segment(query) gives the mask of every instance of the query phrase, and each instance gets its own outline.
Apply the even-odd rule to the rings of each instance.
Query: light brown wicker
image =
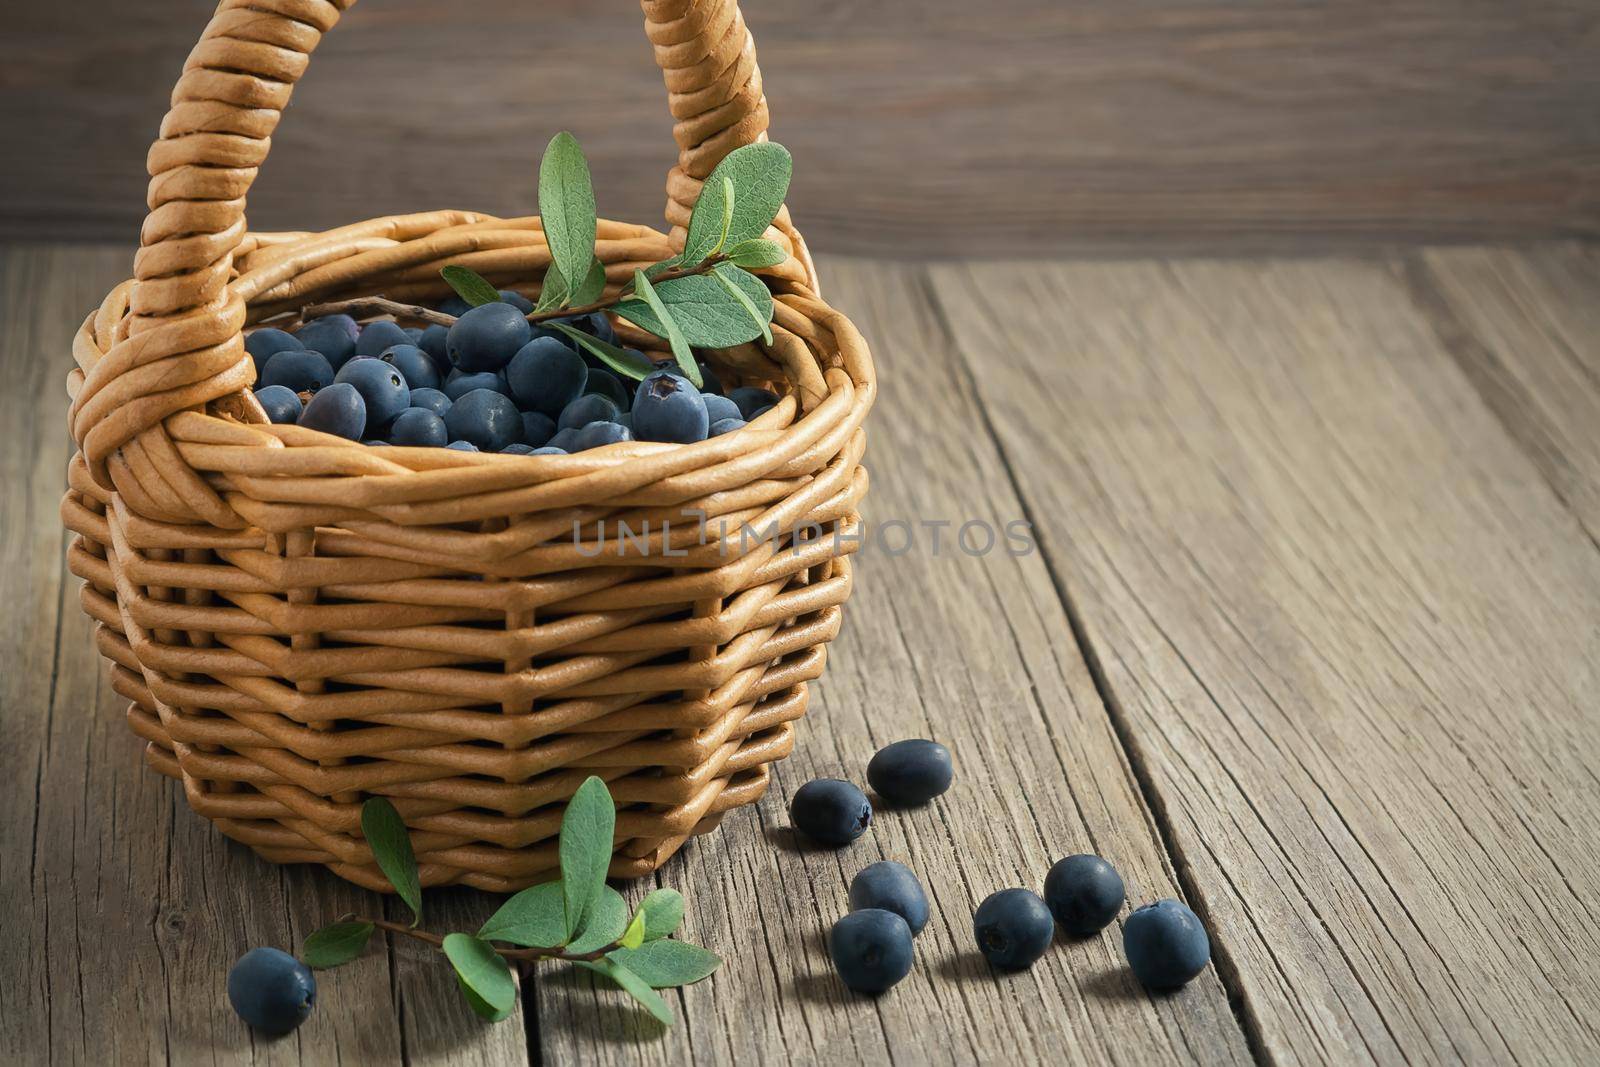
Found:
[[[690,446],[627,443],[573,456],[533,457],[363,446],[292,426],[268,425],[254,401],[241,330],[318,300],[381,294],[401,300],[444,297],[439,267],[462,262],[498,283],[531,290],[550,260],[537,218],[501,219],[457,210],[378,219],[323,233],[247,233],[243,200],[310,52],[353,0],[224,0],[188,60],[150,158],[149,208],[133,278],[114,289],[75,337],[69,424],[78,445],[62,510],[83,602],[151,765],[182,782],[190,806],[271,861],[319,863],[364,886],[387,888],[359,834],[359,806],[369,796],[391,797],[411,829],[424,884],[462,883],[504,892],[551,876],[563,803],[588,774],[605,777],[619,805],[614,876],[642,875],[767,787],[769,763],[786,755],[852,583],[849,557],[865,486],[863,421],[875,395],[870,353],[854,326],[820,299],[811,262],[785,211],[767,235],[788,245],[792,258],[765,274],[775,295],[774,342],[714,354],[725,377],[780,389],[784,399],[744,430]],[[729,150],[764,137],[768,116],[752,44],[735,0],[643,0],[647,30],[668,88],[680,157],[668,180],[670,233],[602,221],[597,250],[613,286],[673,251],[703,178]]]

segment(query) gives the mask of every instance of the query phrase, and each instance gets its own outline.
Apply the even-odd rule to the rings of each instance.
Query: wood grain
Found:
[[[860,3],[745,0],[746,17],[758,40],[776,138],[793,148],[799,162],[791,205],[816,248],[886,255],[1010,255],[1155,243],[1203,249],[1385,241],[1401,237],[1484,239],[1600,231],[1600,65],[1592,62],[1596,10],[1581,0],[1462,4],[1456,0],[1355,0],[1337,5],[1254,0],[991,0],[977,16],[968,0]],[[319,51],[250,202],[257,229],[327,228],[375,215],[449,206],[511,214],[532,211],[537,152],[557,129],[572,128],[590,150],[604,213],[645,222],[660,219],[662,180],[674,156],[660,84],[633,4],[486,0],[464,9],[418,0],[359,4]],[[134,5],[87,0],[10,12],[0,47],[0,122],[11,162],[0,171],[0,237],[133,240],[143,212],[146,151],[181,63],[213,7],[211,0],[172,0]]]
[[[1589,1058],[1599,1039],[1600,979],[1591,963],[1600,947],[1600,849],[1586,828],[1599,808],[1600,553],[1456,367],[1395,272],[1379,262],[1322,261],[934,268],[932,277],[1025,502],[1038,518],[1054,578],[1077,611],[1120,727],[1240,986],[1244,1016],[1271,1059],[1305,1062],[1569,1062]]]

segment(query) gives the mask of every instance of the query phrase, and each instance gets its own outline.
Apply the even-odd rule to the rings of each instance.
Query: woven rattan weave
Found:
[[[784,399],[745,429],[693,445],[626,443],[572,456],[483,455],[443,449],[372,448],[264,419],[249,390],[254,374],[241,335],[253,323],[289,324],[309,302],[380,294],[399,300],[442,298],[439,267],[456,262],[530,293],[550,260],[538,221],[446,211],[374,220],[323,233],[248,233],[243,201],[294,84],[347,0],[225,0],[189,58],[150,158],[149,208],[133,278],[113,291],[75,337],[69,423],[78,446],[62,511],[85,607],[152,766],[181,781],[190,806],[271,861],[319,863],[364,886],[387,888],[359,834],[360,804],[371,795],[391,798],[410,827],[424,882],[511,890],[551,876],[563,803],[588,774],[605,777],[619,806],[613,875],[640,875],[766,789],[769,763],[786,755],[851,586],[850,557],[865,482],[863,422],[875,393],[869,352],[853,325],[821,300],[809,258],[785,211],[769,232],[792,256],[765,275],[775,295],[774,341],[712,354],[723,380],[774,387]],[[672,252],[704,177],[729,150],[765,137],[768,116],[752,43],[734,0],[644,0],[647,31],[666,82],[680,157],[668,180],[670,232],[602,221],[597,249],[613,287]]]

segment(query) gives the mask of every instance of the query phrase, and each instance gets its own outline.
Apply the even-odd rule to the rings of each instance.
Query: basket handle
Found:
[[[108,459],[117,449],[175,412],[203,405],[248,387],[252,373],[242,347],[243,302],[228,291],[234,253],[245,234],[245,198],[270,147],[270,138],[317,44],[356,0],[223,0],[185,63],[157,138],[148,155],[148,202],[122,339],[88,375],[72,410],[72,428],[97,483],[112,488]],[[679,155],[667,181],[667,216],[678,242],[704,179],[729,151],[764,138],[769,117],[752,40],[735,0],[641,0],[647,32],[665,81]]]

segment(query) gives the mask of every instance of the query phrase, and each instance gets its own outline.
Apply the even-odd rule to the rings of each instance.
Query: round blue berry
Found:
[[[605,396],[613,402],[620,411],[628,411],[631,403],[631,393],[617,376],[608,370],[602,369],[589,369],[584,392]]]
[[[737,417],[722,419],[712,423],[708,431],[708,437],[715,437],[744,428],[748,424],[743,420]]]
[[[565,406],[561,411],[557,421],[558,429],[578,429],[595,421],[614,422],[621,413],[615,404],[603,396],[596,394],[585,394],[577,398]]]
[[[452,441],[468,441],[482,451],[498,452],[519,439],[522,431],[521,416],[512,401],[500,393],[486,389],[478,389],[465,394],[455,401],[444,418]]]
[[[423,331],[422,327],[409,326],[404,328],[407,335],[411,340],[411,344],[418,345],[420,341]]]
[[[410,391],[404,376],[395,366],[380,359],[354,358],[343,366],[336,376],[334,381],[353,385],[360,393],[365,403],[368,424],[375,427],[389,422],[410,406]]]
[[[306,406],[299,420],[300,426],[353,440],[361,440],[367,424],[367,414],[364,399],[354,385],[347,383],[333,383],[318,391]]]
[[[309,968],[292,956],[276,948],[260,947],[245,953],[232,967],[227,978],[227,994],[233,1009],[248,1025],[268,1035],[280,1035],[292,1031],[309,1017],[316,1001],[316,982]]]
[[[448,355],[447,345],[448,327],[438,324],[430,324],[423,331],[416,344],[429,358],[441,378],[449,373],[453,368]]]
[[[582,358],[562,341],[548,337],[536,337],[526,343],[512,358],[506,369],[506,375],[513,397],[523,409],[542,413],[553,418],[559,416],[563,409],[582,394],[590,373]]]
[[[725,397],[712,393],[702,392],[702,398],[707,410],[708,420],[711,424],[730,419],[735,419],[744,422],[744,415],[733,401]]]
[[[608,344],[616,344],[616,334],[614,324],[608,315],[602,311],[597,311],[572,322],[575,327]]]
[[[666,371],[657,371],[646,377],[637,388],[632,409],[634,434],[641,440],[683,443],[691,443],[705,440],[709,430],[709,419],[704,399],[688,380]]]
[[[1177,900],[1163,899],[1136,909],[1123,923],[1124,952],[1131,969],[1142,984],[1151,989],[1173,989],[1185,984],[1203,970],[1210,957],[1210,942],[1204,926],[1190,908]]]
[[[350,315],[336,314],[311,320],[299,329],[295,335],[306,348],[323,354],[336,371],[354,355],[356,342],[361,330],[360,325]]]
[[[480,450],[477,446],[470,442],[465,440],[456,440],[450,442],[446,447],[453,450],[473,452],[479,452]]]
[[[633,440],[633,435],[629,429],[614,422],[604,421],[597,421],[586,424],[578,430],[576,438],[576,448],[581,451]]]
[[[1080,937],[1091,935],[1105,928],[1116,916],[1125,901],[1125,887],[1120,875],[1109,863],[1097,856],[1085,854],[1068,856],[1051,867],[1045,881],[1044,898],[1055,919],[1069,935]]]
[[[868,764],[867,777],[870,786],[884,799],[892,804],[905,806],[922,804],[943,793],[950,787],[953,777],[953,766],[950,752],[946,747],[930,740],[908,739],[890,744],[877,752]]]
[[[286,350],[269,357],[262,369],[258,383],[260,387],[281,385],[293,392],[316,392],[334,381],[334,371],[328,360],[318,352],[303,350]]]
[[[569,454],[565,449],[550,445],[546,445],[532,450],[530,454],[535,455],[565,455]]]
[[[508,304],[516,308],[525,315],[534,311],[535,305],[533,301],[518,292],[510,290],[499,290],[498,294],[501,302]]]
[[[501,451],[504,454],[510,454],[525,455],[532,454],[534,450],[533,447],[521,442],[514,442]]]
[[[370,323],[363,327],[355,344],[354,355],[377,357],[385,350],[396,345],[411,344],[413,340],[398,323],[385,320]]]
[[[1026,889],[1014,888],[993,893],[981,903],[974,916],[974,931],[979,950],[993,966],[1005,969],[1022,969],[1030,966],[1042,956],[1050,944],[1054,933],[1054,920],[1048,908],[1038,895]]]
[[[749,417],[749,421],[754,421],[764,415],[776,405],[768,404],[763,406],[759,407],[752,411]]]
[[[509,396],[505,380],[495,372],[487,371],[465,374],[458,371],[452,371],[443,384],[443,392],[452,402],[469,392],[480,389],[487,389]]]
[[[576,440],[579,431],[575,429],[563,429],[556,432],[546,443],[542,448],[554,447],[565,453],[570,453],[577,450]]]
[[[509,304],[497,302],[476,307],[461,316],[449,330],[447,337],[447,349],[452,363],[464,372],[493,371],[505,367],[516,353],[529,341],[531,334],[528,322],[517,308]]]
[[[397,345],[385,350],[379,357],[381,361],[389,363],[399,370],[410,388],[438,388],[441,383],[441,378],[431,359],[416,345]]]
[[[806,783],[795,793],[790,806],[791,822],[800,833],[821,844],[838,847],[848,844],[865,832],[872,819],[872,808],[866,796],[854,784],[836,779],[818,779]]]
[[[929,905],[926,895],[915,874],[903,864],[893,861],[879,861],[861,870],[851,880],[848,897],[850,908],[854,911],[866,909],[879,909],[893,912],[903,918],[914,936],[920,933],[929,919]]]
[[[457,318],[464,314],[474,306],[457,294],[452,294],[435,307],[438,312]]]
[[[281,351],[302,350],[307,347],[297,337],[282,330],[273,328],[259,328],[245,336],[245,347],[255,366],[258,376],[267,359]]]
[[[858,993],[877,994],[886,991],[908,975],[913,963],[912,933],[902,916],[880,908],[852,911],[834,923],[828,938],[829,953],[837,973],[848,988]]]
[[[448,411],[452,404],[451,398],[437,388],[412,388],[410,395],[411,407],[424,409],[442,417]]]
[[[744,418],[748,421],[754,418],[756,412],[775,403],[778,397],[769,390],[757,387],[743,386],[731,390],[727,395],[736,405]]]
[[[448,444],[450,436],[444,419],[430,411],[412,406],[395,418],[389,432],[389,443],[396,445],[441,447]]]
[[[556,424],[550,417],[539,412],[524,411],[521,416],[522,424],[522,442],[533,448],[537,448],[546,444],[556,431]]]
[[[255,399],[259,402],[271,423],[278,424],[292,424],[297,421],[302,411],[302,405],[296,393],[283,385],[271,385],[255,390]]]

